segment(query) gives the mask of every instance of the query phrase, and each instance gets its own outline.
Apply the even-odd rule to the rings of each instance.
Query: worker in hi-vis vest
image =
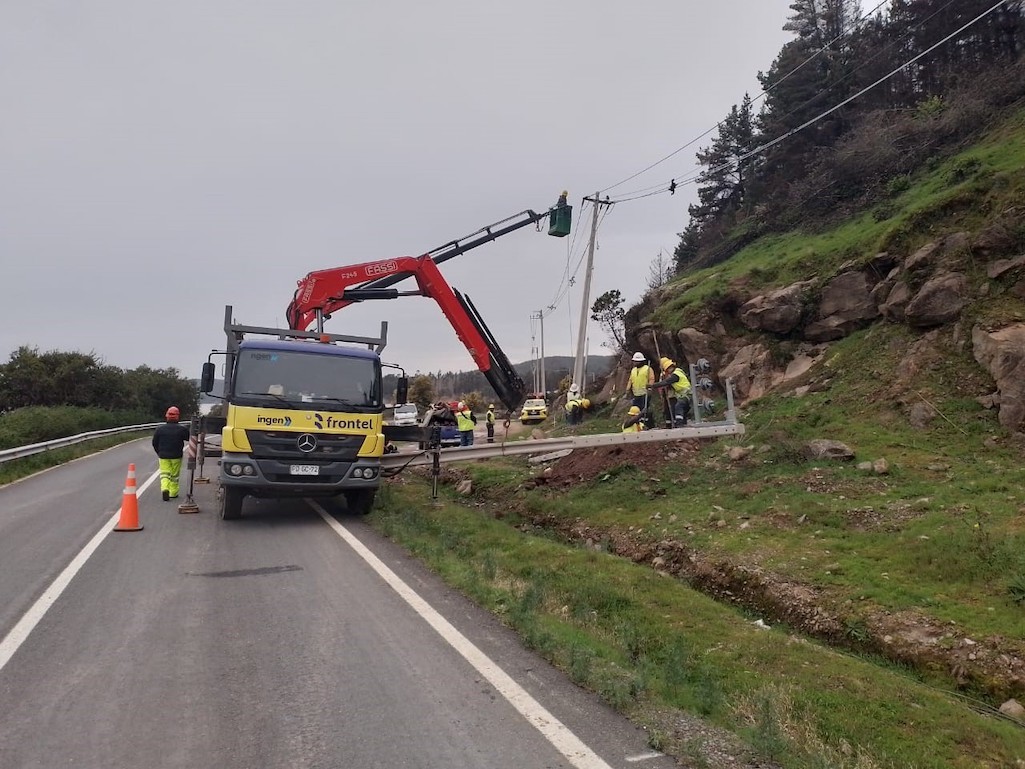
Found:
[[[465,402],[460,401],[456,412],[457,428],[460,433],[460,446],[472,446],[474,441],[474,429],[477,421],[475,416],[470,409],[466,406]]]
[[[664,356],[660,361],[663,379],[651,385],[654,389],[667,388],[668,398],[668,409],[665,415],[666,427],[681,427],[686,425],[690,409],[690,401],[691,385],[682,367],[677,366],[673,360]]]
[[[486,415],[487,443],[494,443],[495,419],[495,405],[493,403],[489,405]]]
[[[633,367],[630,372],[629,383],[632,399],[632,405],[638,407],[642,412],[647,410],[648,400],[648,390],[655,382],[654,372],[643,353],[635,352],[632,357]]]
[[[628,411],[627,419],[623,422],[622,429],[623,433],[641,432],[645,429],[644,420],[644,416],[638,406],[631,406]]]

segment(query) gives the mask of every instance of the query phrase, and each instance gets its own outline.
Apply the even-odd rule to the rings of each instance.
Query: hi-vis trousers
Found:
[[[182,458],[172,459],[167,459],[159,458],[160,481],[161,491],[167,491],[170,498],[176,498],[179,494],[179,480],[182,464]]]

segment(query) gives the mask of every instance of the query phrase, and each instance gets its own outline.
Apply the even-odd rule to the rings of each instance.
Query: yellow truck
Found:
[[[370,512],[381,477],[380,459],[385,449],[381,351],[386,344],[387,324],[382,322],[380,337],[359,337],[239,325],[232,322],[232,308],[228,306],[224,315],[228,349],[210,355],[225,355],[224,393],[226,424],[222,432],[222,454],[219,473],[221,518],[239,519],[245,497],[343,496],[349,509],[362,514]],[[210,356],[203,367],[200,390],[211,394],[217,370]],[[402,376],[397,387],[403,401],[408,383]]]

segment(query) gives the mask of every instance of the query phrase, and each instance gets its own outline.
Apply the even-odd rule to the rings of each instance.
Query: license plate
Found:
[[[295,475],[310,476],[319,474],[319,466],[315,465],[290,465],[290,474]]]

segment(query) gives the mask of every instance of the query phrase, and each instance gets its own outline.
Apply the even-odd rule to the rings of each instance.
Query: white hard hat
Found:
[[[579,391],[579,387],[577,383],[572,383],[569,388],[570,393],[571,392],[575,392]]]
[[[633,362],[641,362],[645,361],[645,356],[640,352],[635,352],[632,357]]]

